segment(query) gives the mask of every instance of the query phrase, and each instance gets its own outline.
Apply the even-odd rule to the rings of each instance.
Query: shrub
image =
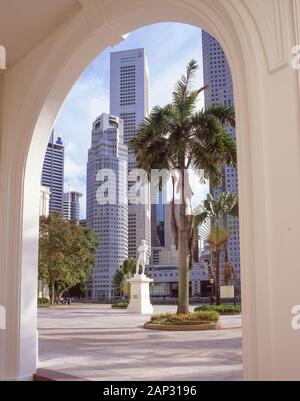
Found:
[[[231,314],[240,314],[241,312],[241,306],[227,305],[204,305],[202,306],[196,307],[194,311],[196,312],[211,311],[217,312],[222,315]]]
[[[50,300],[49,299],[44,297],[45,298],[38,298],[38,305],[48,305],[50,304]]]
[[[169,313],[163,313],[155,315],[154,314],[151,318],[151,321],[168,320],[167,319],[177,315],[175,313],[171,313],[171,312]]]
[[[126,302],[118,302],[120,303],[112,304],[112,308],[116,308],[125,309],[128,307],[128,303]]]
[[[187,314],[165,313],[157,315],[152,316],[151,318],[151,322],[153,323],[157,323],[180,322],[217,322],[219,319],[219,313],[214,311],[198,311],[196,312],[191,312]]]

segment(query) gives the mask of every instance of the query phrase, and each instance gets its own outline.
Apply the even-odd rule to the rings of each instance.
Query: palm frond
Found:
[[[188,64],[187,66],[186,75],[182,75],[182,76],[177,82],[174,89],[173,96],[173,102],[174,106],[181,110],[185,103],[188,96],[189,96],[193,83],[196,73],[199,68],[199,66],[196,60],[191,60]]]
[[[206,108],[205,113],[208,114],[212,115],[218,119],[223,126],[228,126],[234,128],[235,128],[236,125],[235,120],[235,111],[234,106],[227,106],[219,104],[215,105],[211,105]]]
[[[220,249],[227,241],[229,237],[229,233],[227,227],[221,224],[213,224],[211,227],[209,235],[207,239],[208,243],[214,248],[216,249]]]
[[[195,112],[197,107],[197,102],[201,93],[207,88],[205,85],[205,87],[198,88],[200,89],[190,91],[186,96],[183,102],[176,106],[180,106],[179,109],[179,113],[181,118],[181,122],[182,122],[187,125],[188,129],[191,118]]]
[[[191,162],[191,164],[196,173],[201,177],[204,177],[204,179],[209,179],[212,185],[217,186],[221,183],[222,179],[222,174],[223,160],[216,151],[212,151],[211,147],[207,145],[199,143],[199,142],[194,141],[189,144],[189,155]]]
[[[221,120],[215,115],[210,112],[201,110],[203,111],[195,113],[192,119],[192,134],[188,145],[189,157],[193,166],[197,172],[204,170],[204,177],[209,177],[212,185],[214,186],[218,186],[222,180],[224,165],[235,167],[237,163],[236,150],[236,145],[234,140],[230,134],[226,132]],[[223,106],[216,110],[223,110]]]
[[[134,152],[136,156],[137,166],[145,170],[149,175],[152,169],[171,169],[170,147],[168,141],[168,137],[173,128],[174,122],[174,114],[172,109],[172,105],[168,105],[164,107],[158,106],[153,109],[149,117],[145,119],[137,131],[137,135],[130,141],[129,146]]]

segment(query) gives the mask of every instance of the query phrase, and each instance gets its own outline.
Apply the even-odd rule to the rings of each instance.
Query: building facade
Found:
[[[127,177],[128,147],[124,144],[123,121],[119,118],[107,114],[103,114],[93,122],[92,137],[92,145],[88,152],[87,175],[87,210],[86,223],[87,227],[92,228],[99,234],[100,244],[96,257],[96,263],[90,280],[87,285],[87,297],[94,299],[113,299],[113,278],[118,268],[128,256],[128,220]]]
[[[46,152],[43,164],[42,174],[41,181],[41,185],[49,188],[50,192],[49,209],[49,213],[56,212],[63,213],[63,202],[64,180],[64,146],[61,137],[58,137],[56,142],[54,136],[54,131],[52,131]]]
[[[124,143],[127,145],[134,138],[137,129],[144,119],[149,113],[149,70],[146,55],[144,49],[135,49],[111,53],[110,80],[110,114],[121,117],[124,122]],[[150,187],[146,186],[144,193],[144,204],[129,204],[128,213],[128,255],[133,258],[137,258],[137,249],[142,240],[146,240],[148,247],[148,262],[150,258],[151,240],[151,218],[150,195]],[[135,182],[135,178],[129,176],[136,167],[136,160],[133,151],[128,149],[128,181],[129,189]]]
[[[210,90],[205,91],[205,106],[217,104],[223,104],[229,106],[234,105],[233,86],[230,68],[223,50],[217,41],[207,32],[203,31],[202,34],[203,56],[203,64],[204,84],[210,86]],[[228,245],[229,260],[233,263],[237,276],[240,277],[240,250],[239,227],[239,222],[238,218],[230,217],[228,222],[230,233],[230,237]],[[226,191],[236,193],[238,192],[238,177],[236,168],[224,166],[224,178],[222,184],[219,188],[211,188],[210,191],[213,197],[217,197],[221,191]],[[236,134],[235,129],[228,129],[233,138],[236,139]]]
[[[80,199],[83,195],[79,192],[75,191],[70,191],[68,192],[63,194],[63,210],[64,220],[69,221],[73,221],[79,224],[80,214]]]
[[[40,190],[39,209],[39,215],[42,216],[46,217],[49,215],[50,193],[50,189],[47,187],[41,186]]]
[[[165,299],[178,298],[178,264],[162,264],[158,265],[149,265],[147,268],[147,273],[154,281],[153,285],[150,288],[150,293],[152,298]],[[206,292],[207,277],[203,268],[201,264],[197,262],[194,266],[190,273],[190,297],[206,297],[211,296],[211,290]]]
[[[86,219],[82,219],[79,221],[79,225],[83,227],[86,227],[87,225]]]

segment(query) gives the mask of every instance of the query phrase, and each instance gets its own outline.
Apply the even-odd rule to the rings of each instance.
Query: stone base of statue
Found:
[[[135,274],[133,278],[127,280],[130,284],[130,302],[127,311],[129,313],[146,315],[153,314],[153,307],[150,301],[150,291],[149,289],[150,285],[153,281],[153,279],[150,279],[143,274]]]

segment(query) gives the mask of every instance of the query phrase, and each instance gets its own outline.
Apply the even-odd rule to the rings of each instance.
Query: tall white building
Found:
[[[230,69],[225,55],[219,43],[210,35],[203,31],[202,34],[203,56],[204,85],[210,85],[211,90],[205,92],[205,106],[216,104],[233,105],[234,101],[232,79]],[[228,244],[229,258],[234,265],[237,275],[240,276],[240,251],[239,228],[239,223],[238,218],[229,218],[230,239]],[[237,171],[235,168],[224,166],[224,179],[220,188],[215,189],[211,188],[211,193],[216,198],[221,191],[238,192],[238,180]],[[236,134],[234,129],[230,129],[230,133],[235,140]]]
[[[67,221],[71,221],[75,222],[79,225],[80,213],[80,199],[83,195],[80,192],[76,191],[70,191],[63,194],[63,212],[64,220]]]
[[[110,80],[110,114],[121,117],[124,122],[124,143],[128,144],[130,140],[134,138],[137,129],[144,119],[149,113],[149,71],[148,64],[144,49],[135,49],[111,53]],[[148,260],[150,259],[151,239],[151,219],[150,196],[150,187],[146,192],[146,204],[138,205],[129,205],[128,212],[128,256],[136,258],[137,254],[137,249],[143,239],[145,239],[148,245]],[[136,161],[134,153],[129,149],[128,154],[128,175],[136,166]],[[129,187],[135,182],[129,179],[128,183]]]
[[[128,257],[128,212],[127,189],[128,147],[124,145],[123,120],[107,114],[103,114],[94,121],[92,131],[92,145],[88,152],[87,175],[87,227],[92,228],[99,234],[100,244],[96,257],[96,264],[93,270],[93,275],[87,286],[87,297],[94,299],[111,299],[113,295],[112,281],[117,269]]]

